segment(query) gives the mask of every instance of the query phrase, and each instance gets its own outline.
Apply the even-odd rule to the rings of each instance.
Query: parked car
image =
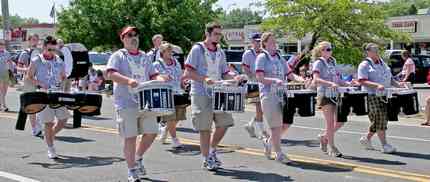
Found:
[[[412,55],[412,58],[415,64],[416,68],[416,72],[415,81],[414,83],[426,83],[427,81],[427,77],[430,67],[430,55]],[[390,67],[393,75],[396,75],[400,73],[402,69],[404,62],[401,57],[401,53],[402,52],[398,53],[391,54],[387,62],[387,63]]]

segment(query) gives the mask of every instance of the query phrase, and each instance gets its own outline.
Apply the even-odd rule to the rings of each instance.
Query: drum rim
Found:
[[[28,113],[30,112],[25,112],[25,108],[22,108],[23,111],[27,114],[35,114],[40,112],[44,110],[47,106],[47,104],[39,104],[42,105],[42,109],[39,109],[41,110],[34,112],[32,112]]]

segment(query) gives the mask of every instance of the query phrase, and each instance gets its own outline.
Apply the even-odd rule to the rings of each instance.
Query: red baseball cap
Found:
[[[128,26],[126,27],[125,27],[121,30],[120,37],[122,39],[124,35],[125,35],[130,32],[135,31],[133,32],[139,33],[138,29],[137,28],[137,27],[132,26]]]

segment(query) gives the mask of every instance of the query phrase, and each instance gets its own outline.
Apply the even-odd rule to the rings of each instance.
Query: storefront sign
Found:
[[[391,22],[391,29],[397,32],[414,33],[418,32],[417,31],[417,21],[408,20],[406,21],[395,21]]]
[[[244,31],[242,30],[226,30],[228,31],[224,31],[224,36],[227,41],[244,41],[245,39],[244,35]]]

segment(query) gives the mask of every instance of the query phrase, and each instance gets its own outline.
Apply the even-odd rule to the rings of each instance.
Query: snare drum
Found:
[[[411,115],[419,113],[419,106],[417,92],[414,90],[408,89],[406,90],[400,90],[399,92],[392,94],[395,95],[393,96],[398,98],[398,103],[402,111],[405,115]]]
[[[50,91],[48,92],[49,106],[50,108],[55,109],[59,108],[63,106],[69,106],[73,107],[75,105],[76,101],[75,97],[73,94],[69,93],[65,93],[61,91]]]
[[[164,82],[156,81],[147,81],[149,82],[140,83],[137,88],[133,88],[133,92],[136,93],[137,100],[138,104],[138,108],[140,113],[146,113],[153,114],[157,116],[169,115],[175,112],[174,107],[173,91],[171,85]]]
[[[245,104],[244,99],[245,101],[245,96],[248,88],[239,86],[224,85],[220,84],[222,85],[217,85],[213,86],[212,91],[212,104],[213,112],[217,113],[218,112],[237,113],[244,112]]]
[[[178,90],[174,92],[174,102],[175,106],[187,107],[188,106],[191,104],[190,96],[188,92],[182,90]]]
[[[247,85],[247,92],[246,97],[248,98],[252,98],[259,97],[259,86],[257,82],[248,82]]]
[[[33,114],[37,113],[41,111],[45,108],[48,103],[48,97],[47,93],[43,92],[25,92],[27,93],[22,93],[20,96],[21,108],[24,113],[29,114]]]

